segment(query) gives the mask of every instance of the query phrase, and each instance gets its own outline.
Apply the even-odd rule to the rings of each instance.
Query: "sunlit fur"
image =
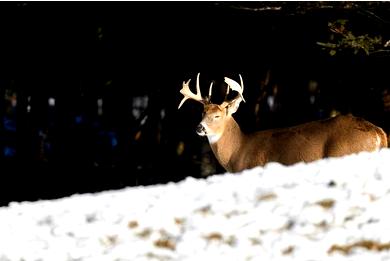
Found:
[[[250,133],[243,133],[234,118],[228,115],[224,118],[222,126],[220,121],[218,124],[213,123],[214,130],[222,131],[221,135],[218,141],[210,145],[216,157],[222,166],[229,172],[237,172],[258,166],[263,166],[269,162],[278,162],[286,165],[290,165],[299,162],[309,162],[328,157],[338,157],[364,151],[376,151],[387,146],[387,138],[383,130],[369,122],[357,117],[350,115],[341,115],[324,120],[311,122],[282,129],[274,129]]]

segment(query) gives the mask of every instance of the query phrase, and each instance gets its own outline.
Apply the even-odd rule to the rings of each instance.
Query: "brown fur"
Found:
[[[386,135],[382,129],[363,119],[349,115],[345,116],[341,115],[324,120],[311,122],[288,128],[262,131],[249,134],[244,134],[232,116],[229,115],[224,119],[225,123],[221,138],[215,143],[210,145],[216,157],[222,166],[229,172],[238,172],[245,169],[264,165],[268,162],[278,162],[287,165],[293,164],[301,161],[308,162],[328,157],[338,157],[363,151],[375,151],[388,145]],[[379,137],[379,144],[377,144],[377,137]]]

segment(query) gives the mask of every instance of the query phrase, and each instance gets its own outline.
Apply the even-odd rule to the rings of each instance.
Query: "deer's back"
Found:
[[[387,147],[387,139],[384,130],[361,118],[350,115],[340,115],[326,120],[315,121],[287,128],[269,130],[255,133],[248,135],[248,141],[246,144],[247,158],[246,162],[250,162],[254,165],[263,165],[268,162],[273,161],[288,165],[296,163],[301,161],[308,162],[327,157],[337,157],[359,152],[364,151],[374,151],[382,147]]]

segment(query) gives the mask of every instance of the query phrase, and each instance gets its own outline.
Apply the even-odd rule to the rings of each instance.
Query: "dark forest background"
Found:
[[[224,75],[238,80],[238,73],[243,76],[245,88],[244,95],[247,102],[242,104],[235,117],[244,131],[249,131],[288,126],[311,120],[321,119],[341,113],[351,113],[365,118],[389,131],[388,98],[390,83],[389,73],[390,7],[389,2],[1,2],[0,7],[0,60],[2,75],[0,83],[0,202],[56,198],[72,194],[178,181],[188,176],[199,178],[225,172],[215,160],[205,139],[196,135],[195,129],[201,118],[202,105],[188,100],[179,111],[177,107],[182,97],[179,91],[183,82],[191,78],[193,84],[198,71],[202,90],[205,95],[210,82],[214,80],[213,102],[221,102],[226,86],[222,85]]]

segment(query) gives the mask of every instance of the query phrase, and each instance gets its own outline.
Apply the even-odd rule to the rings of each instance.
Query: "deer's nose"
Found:
[[[199,124],[196,129],[197,134],[205,134],[206,132],[206,131],[203,125],[201,124]]]

